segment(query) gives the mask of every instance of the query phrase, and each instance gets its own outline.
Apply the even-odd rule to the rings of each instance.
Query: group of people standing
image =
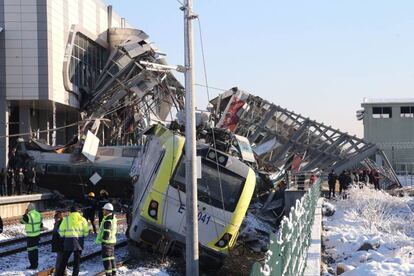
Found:
[[[79,275],[80,263],[82,252],[84,248],[84,240],[89,234],[89,229],[88,220],[92,221],[92,227],[93,231],[96,235],[95,243],[102,246],[102,260],[106,275],[116,275],[116,269],[114,253],[114,247],[116,243],[117,225],[117,220],[114,214],[114,206],[109,202],[108,195],[104,190],[101,200],[95,202],[93,193],[88,193],[88,198],[91,205],[84,209],[82,215],[78,206],[72,206],[65,217],[63,211],[56,211],[54,218],[55,221],[52,236],[52,244],[51,251],[57,253],[54,274],[58,276],[66,275],[66,269],[70,257],[73,253],[73,270],[72,275]],[[25,229],[27,236],[27,248],[30,265],[27,269],[37,269],[38,265],[38,247],[40,234],[43,227],[43,219],[41,214],[35,208],[34,204],[30,203],[26,211],[21,220],[21,223],[25,224]],[[97,230],[94,224],[95,216],[95,212],[97,208],[100,215],[99,224],[99,229]]]
[[[358,184],[361,189],[365,184],[369,183],[374,185],[375,189],[380,189],[379,182],[380,178],[379,174],[377,170],[373,169],[374,170],[366,170],[342,171],[341,174],[337,175],[333,169],[328,175],[329,198],[335,197],[336,184],[338,180],[339,184],[339,194],[344,197],[346,197],[346,190],[353,184]]]
[[[36,173],[35,168],[16,168],[14,169],[10,167],[7,171],[7,174],[3,168],[1,169],[0,174],[0,196],[4,196],[19,195],[26,193],[27,194],[33,193],[35,188],[36,180]]]

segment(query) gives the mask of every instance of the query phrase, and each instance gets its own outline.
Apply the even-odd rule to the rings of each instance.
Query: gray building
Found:
[[[31,136],[41,139],[52,145],[65,143],[69,139],[77,132],[77,126],[61,129],[51,132],[41,132],[50,128],[57,128],[79,121],[79,109],[82,97],[90,88],[94,80],[101,71],[107,59],[111,42],[110,31],[121,27],[130,28],[127,22],[113,11],[111,7],[98,0],[0,0],[0,169],[7,166],[9,151],[15,144],[18,134],[31,133],[23,136],[26,140]]]
[[[362,104],[363,110],[364,139],[377,144],[384,151],[395,170],[399,173],[414,173],[414,99],[364,99]],[[362,113],[360,112],[360,118],[362,118]]]

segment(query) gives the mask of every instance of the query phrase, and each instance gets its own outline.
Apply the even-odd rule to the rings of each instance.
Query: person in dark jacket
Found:
[[[16,177],[17,189],[17,194],[19,195],[23,194],[23,185],[24,179],[25,177],[23,173],[23,169],[21,167],[17,172],[15,176]]]
[[[3,231],[3,222],[1,216],[0,217],[0,235]]]
[[[90,221],[92,225],[93,231],[95,234],[97,233],[95,223],[96,204],[95,195],[93,192],[90,192],[87,196],[86,203],[87,207],[84,210],[84,216],[88,222],[89,221]]]
[[[373,170],[372,173],[372,183],[374,184],[374,188],[377,190],[380,190],[379,182],[380,178],[379,174],[377,170]]]
[[[63,238],[59,236],[59,228],[61,223],[63,219],[63,213],[60,211],[56,211],[56,212],[54,216],[55,223],[54,221],[54,226],[52,234],[51,251],[57,253],[55,265],[55,271],[60,267],[63,259],[64,246],[63,242],[64,242]],[[56,273],[53,274],[56,275]]]
[[[341,196],[342,195],[343,195],[344,190],[345,190],[348,183],[348,178],[346,174],[346,173],[345,169],[338,177],[339,182],[340,186],[339,192]]]
[[[101,190],[100,193],[100,199],[97,206],[98,210],[99,225],[100,225],[103,218],[103,206],[104,206],[108,203],[110,203],[109,198],[109,193],[105,190]]]
[[[15,193],[15,180],[14,171],[11,169],[9,169],[8,172],[7,180],[8,188],[8,195],[14,195]]]
[[[334,196],[335,198],[335,189],[337,178],[338,178],[334,170],[332,169],[330,173],[328,175],[329,194],[329,200],[331,197],[331,193],[333,198]]]

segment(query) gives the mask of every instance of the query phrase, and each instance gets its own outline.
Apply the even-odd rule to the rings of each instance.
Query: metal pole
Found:
[[[186,275],[191,276],[198,276],[199,274],[198,236],[197,197],[196,149],[195,120],[195,103],[194,92],[195,88],[194,81],[193,54],[193,38],[192,21],[195,17],[192,13],[192,0],[184,0],[184,41],[185,63],[185,89],[186,93],[185,98],[186,124],[185,131],[186,141],[185,145],[186,163]]]

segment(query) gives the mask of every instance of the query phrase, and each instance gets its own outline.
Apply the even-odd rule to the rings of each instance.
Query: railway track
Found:
[[[132,259],[128,258],[127,259],[120,261],[116,263],[116,268],[119,268],[125,266],[125,264],[126,264]],[[105,276],[106,274],[104,270],[103,271],[96,273],[95,276]]]
[[[81,263],[94,258],[101,255],[101,250],[98,250],[93,252],[82,256],[81,259]],[[53,274],[54,268],[49,268],[35,274],[35,275],[40,276],[48,276]],[[115,246],[115,248],[120,248],[126,246],[127,246],[128,243],[127,240],[125,240],[118,242]],[[123,264],[127,261],[125,260],[118,263],[121,263],[119,264]],[[69,262],[68,264],[69,266],[73,265],[73,262]],[[96,274],[99,275],[106,275],[104,274]],[[117,268],[118,266],[118,264],[117,263]]]
[[[18,238],[7,240],[0,242],[0,257],[10,256],[11,255],[26,251],[27,247],[28,246],[24,245],[7,250],[7,247],[12,247],[10,246],[15,245],[26,242],[26,237],[22,237]],[[39,243],[39,246],[47,245],[51,243],[51,241],[52,231],[41,232],[40,237],[41,239]],[[121,216],[118,220],[118,225],[121,224],[125,224],[126,222],[126,218]],[[46,238],[45,237],[51,237],[49,238],[44,239]]]

